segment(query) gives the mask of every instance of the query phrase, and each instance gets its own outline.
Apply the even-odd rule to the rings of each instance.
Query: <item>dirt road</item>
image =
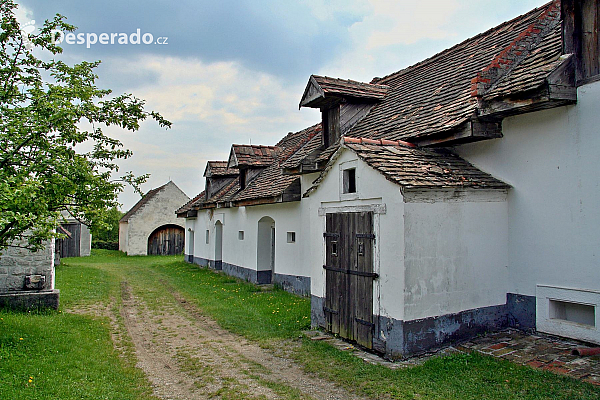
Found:
[[[220,328],[214,321],[204,316],[192,305],[176,293],[172,293],[173,299],[159,309],[151,309],[140,299],[133,295],[128,283],[122,283],[122,304],[121,313],[126,329],[134,345],[139,367],[144,371],[153,385],[155,395],[162,399],[212,399],[216,398],[235,399],[360,399],[329,382],[307,374],[294,362]]]

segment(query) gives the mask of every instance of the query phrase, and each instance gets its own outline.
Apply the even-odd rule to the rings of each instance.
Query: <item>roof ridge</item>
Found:
[[[350,83],[354,83],[369,86],[378,86],[382,88],[389,88],[389,86],[385,84],[374,83],[370,82],[366,82],[348,79],[341,78],[337,78],[324,75],[320,75],[312,74],[311,76],[316,78],[320,78],[329,79],[347,82]]]
[[[472,86],[471,97],[480,97],[497,82],[505,76],[525,59],[541,42],[556,25],[557,21],[560,21],[561,10],[560,9],[560,0],[555,0],[550,3],[542,14],[513,40],[510,44],[496,55],[493,60],[474,77],[471,82]]]
[[[168,185],[172,180],[158,187],[150,190],[145,194],[143,196],[128,212],[124,214],[122,218],[119,221],[127,222],[131,216],[133,216],[138,211],[143,208],[144,205],[158,193]]]
[[[250,147],[257,148],[272,148],[274,149],[280,147],[276,145],[265,145],[247,144],[232,144],[232,146]]]
[[[382,77],[376,77],[370,82],[376,84],[385,80],[389,80],[395,78],[413,70],[418,67],[420,67],[431,63],[448,53],[466,45],[467,43],[487,35],[494,31],[498,30],[519,20],[529,15],[532,15],[550,6],[555,0],[553,0],[541,6],[513,18],[476,35],[466,39],[459,43],[449,48],[443,50],[421,61],[411,65],[405,68]]]

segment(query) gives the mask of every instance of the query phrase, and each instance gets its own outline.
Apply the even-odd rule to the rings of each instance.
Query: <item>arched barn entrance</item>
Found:
[[[160,227],[153,231],[148,240],[148,255],[172,255],[181,254],[184,250],[185,233],[184,228],[176,225],[168,224]]]

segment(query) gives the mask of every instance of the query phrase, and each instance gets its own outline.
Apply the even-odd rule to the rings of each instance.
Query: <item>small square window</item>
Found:
[[[206,230],[206,238],[205,240],[206,244],[209,244],[210,231],[208,230]]]
[[[287,232],[287,243],[295,243],[296,239],[296,233],[294,232]]]
[[[351,168],[343,171],[343,193],[356,193],[356,170],[355,168]]]
[[[238,234],[238,239],[240,240],[244,240],[244,231],[239,231]]]

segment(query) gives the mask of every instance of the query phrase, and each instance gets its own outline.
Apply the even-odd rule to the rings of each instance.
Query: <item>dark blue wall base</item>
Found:
[[[386,343],[386,353],[393,358],[401,356],[423,353],[446,344],[468,339],[487,331],[496,331],[508,327],[507,308],[504,304],[463,311],[458,313],[408,321],[403,321],[401,334],[403,338],[402,346],[398,346],[392,343]],[[386,327],[390,324],[387,317],[380,317],[380,326]],[[380,329],[386,336],[396,336],[392,332]],[[397,325],[401,321],[394,321],[393,325]]]
[[[311,327],[314,328],[323,327],[321,328],[326,328],[326,322],[323,308],[324,306],[324,298],[318,297],[311,294]]]
[[[190,263],[193,257],[193,263],[205,267],[217,270],[221,270],[228,275],[232,276],[257,284],[265,284],[276,283],[282,286],[283,289],[289,292],[301,295],[308,295],[310,292],[310,278],[308,277],[287,275],[283,274],[273,274],[272,271],[257,271],[236,265],[223,262],[217,262],[203,258],[186,255],[185,260]]]
[[[509,327],[524,329],[535,328],[535,297],[509,293],[505,304],[462,311],[458,313],[408,321],[397,320],[393,318],[382,316],[374,316],[375,326],[373,345],[375,351],[385,354],[387,358],[396,359],[427,352],[451,343],[469,339],[479,334],[491,331],[496,331]],[[311,296],[311,323],[313,327],[320,327],[327,328],[323,310],[324,299],[316,296]]]
[[[270,271],[256,271],[257,277],[257,283],[260,284],[271,284],[272,282],[272,277],[273,273],[269,270]]]
[[[209,267],[210,263],[208,259],[206,259],[198,257],[193,257],[193,263],[199,265],[203,267]]]
[[[536,296],[531,296],[508,293],[507,295],[508,319],[509,326],[519,329],[526,330],[534,330],[536,325]]]
[[[310,295],[310,277],[298,276],[273,273],[273,283],[280,285],[283,289],[289,292],[304,296]]]
[[[232,264],[227,263],[223,263],[222,267],[223,272],[229,275],[257,284],[259,283],[257,277],[257,271],[246,268]]]

